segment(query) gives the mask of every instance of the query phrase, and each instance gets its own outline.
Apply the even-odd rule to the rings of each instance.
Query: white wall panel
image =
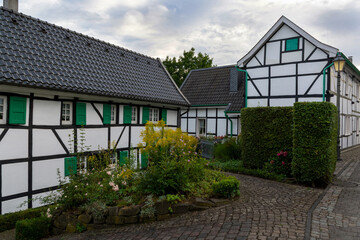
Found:
[[[197,109],[197,116],[200,117],[206,117],[206,109],[200,108],[202,109],[198,108],[200,109]]]
[[[302,59],[302,51],[295,51],[291,52],[286,52],[282,53],[282,63],[297,62],[301,61]]]
[[[237,119],[233,118],[231,118],[231,119],[233,123],[233,129],[232,133],[233,135],[237,135],[237,131],[239,130],[237,130],[238,126],[237,128],[238,124]],[[231,125],[229,120],[228,125],[228,133],[230,136],[231,132]]]
[[[251,78],[264,78],[268,77],[268,67],[258,67],[260,68],[248,69],[247,68],[248,73]]]
[[[196,123],[196,119],[188,119],[188,132],[195,132]]]
[[[216,128],[216,120],[214,119],[207,119],[207,133],[210,133],[215,134],[216,130],[215,132]]]
[[[298,65],[298,74],[318,73],[320,73],[326,65],[328,63],[325,61],[321,61],[323,62],[318,62],[300,63]]]
[[[262,65],[263,63],[264,65],[264,47],[262,47],[256,55],[256,56]]]
[[[271,79],[271,94],[272,96],[283,95],[295,95],[296,93],[296,78],[294,77],[289,77],[285,78],[275,78]]]
[[[260,66],[259,62],[254,58],[256,57],[253,57],[247,64],[246,66],[249,67]]]
[[[57,129],[56,131],[60,138],[63,142],[71,154],[72,153],[74,152],[74,143],[73,139],[74,139],[73,129]]]
[[[254,107],[267,106],[267,99],[248,99],[247,104],[248,107]]]
[[[298,101],[301,102],[321,102],[322,100],[322,98],[299,98]]]
[[[222,136],[226,135],[226,119],[218,119],[218,129],[217,136]]]
[[[170,125],[177,125],[177,111],[169,110],[167,110],[167,124]]]
[[[4,129],[2,128],[0,128],[0,135],[1,135]]]
[[[289,27],[287,25],[283,25],[274,35],[271,39],[272,40],[277,40],[282,39],[295,37],[299,36],[298,34]]]
[[[225,113],[224,112],[226,108],[219,108],[218,111],[218,117],[225,117]]]
[[[15,212],[27,209],[27,204],[23,204],[23,203],[27,201],[27,197],[20,197],[22,198],[11,199],[13,200],[3,201],[2,204],[2,214],[10,213],[11,212]],[[23,205],[21,208],[20,206],[22,203]]]
[[[186,132],[187,130],[187,119],[185,118],[181,118],[181,128],[183,132]]]
[[[86,103],[86,124],[89,125],[100,125],[104,123],[101,120],[101,119],[94,108],[90,103]],[[94,104],[96,108],[97,108],[101,115],[103,114],[103,104]]]
[[[81,151],[81,142],[82,136],[81,132],[83,131],[85,134],[83,140],[84,138],[83,146],[85,152],[89,148],[90,151],[94,151],[102,149],[107,149],[108,147],[108,129],[106,128],[93,129],[89,128],[88,129],[82,128],[84,129],[78,129],[78,151]]]
[[[145,130],[145,127],[132,127],[131,130],[131,146],[133,147],[137,147],[137,146],[141,141],[142,143],[142,140],[140,136],[141,131]]]
[[[2,165],[2,196],[6,196],[24,192],[27,192],[28,188],[28,163],[26,162],[22,162],[24,163],[20,163],[8,164]]]
[[[63,157],[58,159],[54,159],[41,161],[34,161],[33,164],[33,189],[35,190],[59,185],[58,176],[58,170],[60,171],[60,175],[63,180],[64,176],[64,161]]]
[[[216,109],[214,108],[208,108],[208,117],[216,117]]]
[[[65,150],[63,148],[52,131],[53,130],[43,129],[34,129],[33,132],[33,154],[35,157],[40,156],[45,156],[59,154],[66,154]],[[66,144],[65,141],[64,144]]]
[[[128,125],[125,129],[123,134],[118,144],[117,148],[127,148],[129,144],[129,129]],[[117,142],[117,139],[120,135],[120,133],[116,134],[114,134],[114,138],[116,138],[115,142],[116,140]],[[117,131],[119,130],[114,130]]]
[[[180,116],[181,115],[183,116],[181,117],[186,117],[187,115],[187,109],[182,109],[181,112]]]
[[[276,41],[278,42],[268,42],[266,45],[266,60],[265,64],[276,64],[280,63],[280,41]]]
[[[316,75],[312,75],[310,76],[299,76],[298,79],[298,94],[300,95],[305,94],[305,93],[317,76]]]
[[[293,98],[286,98],[282,99],[270,99],[270,106],[293,106],[294,102],[295,104],[295,99]]]
[[[33,208],[36,208],[41,206],[48,205],[43,203],[41,201],[42,198],[49,196],[59,195],[60,194],[56,191],[48,191],[50,192],[46,192],[38,194],[34,194],[33,196],[33,200],[32,202]]]
[[[111,127],[110,132],[111,138],[110,136],[111,146],[112,148],[116,143],[124,127]],[[128,136],[126,135],[125,137],[125,130],[123,134],[122,137],[123,138],[127,138]],[[119,149],[119,146],[118,147]]]
[[[311,55],[312,56],[308,59],[310,60],[314,60],[327,58],[327,56],[322,50],[318,49]]]
[[[253,80],[253,82],[256,86],[262,95],[263,96],[268,96],[268,79],[260,79],[256,80]],[[252,83],[249,80],[248,85],[248,96],[259,96],[259,95]]]
[[[196,109],[190,109],[188,113],[188,116],[191,117],[195,117],[196,115]]]
[[[285,64],[287,65],[272,66],[271,69],[271,76],[278,76],[291,75],[295,75],[296,73],[296,65],[294,64]]]
[[[260,96],[259,92],[257,91],[254,85],[251,81],[249,81],[247,87],[247,92],[248,96]]]
[[[59,125],[60,123],[61,109],[61,103],[62,102],[58,101],[35,100],[34,99],[33,112],[33,124],[36,125]]]
[[[322,94],[323,92],[323,75],[321,74],[317,80],[316,80],[314,84],[311,88],[308,94]],[[326,90],[327,81],[325,77],[326,84],[325,82],[325,92]]]
[[[310,54],[315,48],[315,46],[306,40],[305,40],[304,55],[304,60],[307,59]]]
[[[124,107],[125,106],[121,105],[119,107],[119,124],[123,124],[123,118],[124,110],[123,112]]]
[[[24,158],[28,157],[28,130],[26,129],[9,129],[8,131],[0,143],[0,160],[12,159],[19,158]]]

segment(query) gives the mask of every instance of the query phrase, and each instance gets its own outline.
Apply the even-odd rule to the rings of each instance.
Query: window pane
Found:
[[[4,99],[2,98],[0,98],[0,105],[3,105],[4,103]]]
[[[0,105],[0,112],[3,112],[3,107],[4,106]]]
[[[296,38],[292,38],[294,39],[290,39],[286,40],[286,51],[291,51],[298,50],[298,40],[300,39]]]
[[[0,116],[1,121],[3,118],[3,113],[1,111]]]

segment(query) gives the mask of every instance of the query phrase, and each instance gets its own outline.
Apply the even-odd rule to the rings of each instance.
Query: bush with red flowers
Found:
[[[281,175],[285,175],[286,177],[290,177],[292,176],[291,171],[291,164],[292,160],[291,153],[286,151],[281,151],[277,153],[276,156],[271,157],[265,165],[265,170],[267,170],[269,172]]]

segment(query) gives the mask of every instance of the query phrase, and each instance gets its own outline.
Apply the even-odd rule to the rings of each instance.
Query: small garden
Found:
[[[81,232],[98,226],[102,224],[115,225],[161,220],[172,216],[190,211],[202,210],[227,203],[239,195],[239,182],[236,178],[208,168],[209,161],[203,158],[197,149],[198,141],[195,137],[190,136],[178,129],[174,130],[166,127],[162,120],[155,124],[148,121],[145,129],[141,134],[144,143],[138,146],[141,150],[142,162],[146,156],[146,165],[143,161],[141,166],[147,166],[145,170],[136,168],[135,159],[131,154],[115,164],[111,164],[111,156],[114,156],[115,150],[103,151],[96,155],[88,156],[87,168],[80,171],[69,170],[71,174],[68,179],[60,179],[60,189],[49,196],[41,199],[44,203],[52,204],[40,217],[18,221],[16,225],[16,239],[36,239],[53,234],[59,234],[65,232]]]

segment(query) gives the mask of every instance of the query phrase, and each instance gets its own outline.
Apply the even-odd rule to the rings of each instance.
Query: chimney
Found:
[[[353,62],[353,56],[349,56],[348,58],[350,62]]]
[[[3,0],[3,7],[7,9],[13,10],[14,12],[18,12],[18,0]]]

